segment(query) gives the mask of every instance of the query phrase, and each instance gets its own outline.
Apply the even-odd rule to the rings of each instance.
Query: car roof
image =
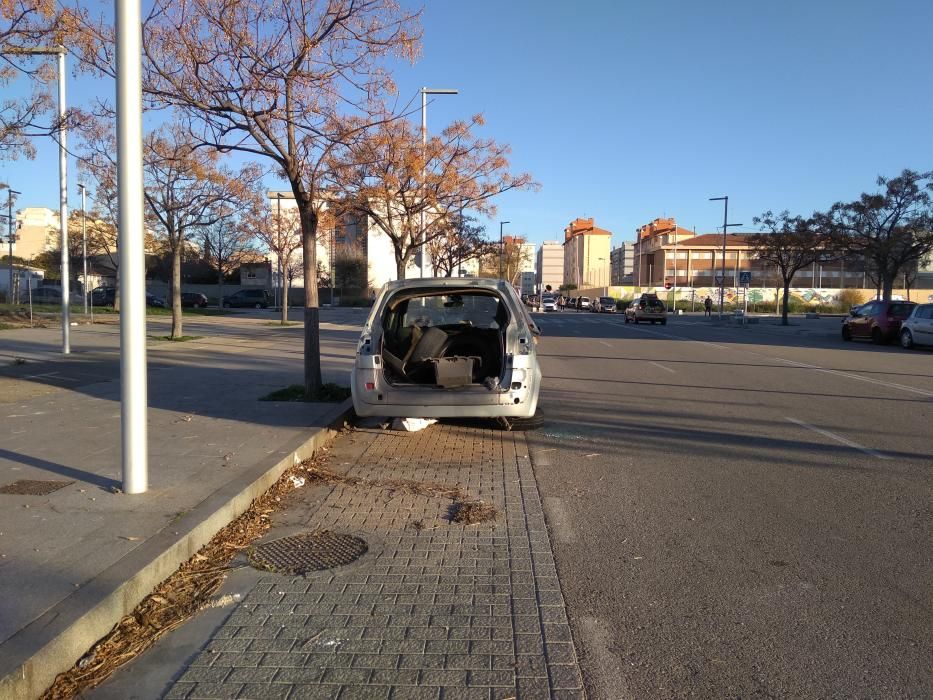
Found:
[[[432,278],[419,278],[389,281],[385,286],[386,291],[395,291],[399,289],[408,289],[448,287],[461,289],[470,288],[493,290],[505,292],[513,287],[503,280],[488,278],[434,277]]]

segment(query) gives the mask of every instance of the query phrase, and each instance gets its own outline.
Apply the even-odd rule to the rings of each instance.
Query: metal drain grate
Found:
[[[32,480],[19,480],[10,484],[0,487],[0,493],[6,494],[25,495],[47,495],[76,482],[73,481],[54,481]]]
[[[254,567],[265,570],[293,575],[301,575],[348,564],[356,560],[368,551],[368,546],[365,540],[354,536],[323,530],[309,533],[304,533],[275,540],[257,546],[250,551],[249,560]]]

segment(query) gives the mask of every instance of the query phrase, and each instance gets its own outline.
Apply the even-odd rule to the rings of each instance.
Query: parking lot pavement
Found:
[[[89,697],[101,699],[121,697],[142,678],[148,678],[145,697],[192,698],[272,697],[373,698],[582,698],[582,685],[537,488],[523,435],[475,425],[437,424],[417,434],[359,429],[336,440],[327,465],[356,481],[327,487],[299,489],[277,515],[266,542],[299,532],[323,530],[354,534],[367,540],[369,552],[350,566],[299,577],[256,572],[226,620],[199,642],[188,640],[186,649],[198,649],[193,658],[172,658],[175,641],[170,637]],[[451,499],[430,493],[440,486],[459,485],[466,497],[491,503],[498,511],[493,522],[470,525],[451,522]]]
[[[546,427],[528,439],[589,697],[923,697],[933,685],[929,656],[933,627],[930,609],[933,465],[933,351],[844,342],[831,328],[839,319],[800,320],[796,328],[718,326],[676,317],[663,326],[624,324],[621,318],[567,313],[538,317],[543,333],[538,346],[545,378],[540,398]],[[801,334],[795,330],[830,326],[826,333]]]

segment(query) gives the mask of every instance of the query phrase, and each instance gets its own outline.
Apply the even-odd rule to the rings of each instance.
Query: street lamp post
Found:
[[[88,288],[87,249],[86,224],[86,188],[84,184],[79,183],[78,187],[80,191],[82,204],[82,250],[83,272],[83,279],[82,286],[84,302],[84,313],[86,317],[88,313]]]
[[[9,297],[8,302],[15,303],[13,292],[14,288],[13,283],[14,266],[13,261],[13,246],[16,236],[14,232],[14,221],[12,213],[12,207],[14,195],[19,195],[21,192],[16,191],[9,187],[8,192],[8,214],[7,218],[8,222],[9,266]]]
[[[62,299],[62,354],[70,354],[70,304],[68,231],[67,210],[67,131],[65,126],[66,106],[65,71],[66,48],[60,45],[51,47],[11,47],[4,50],[5,53],[21,55],[42,56],[57,55],[58,81],[59,150],[61,257]]]
[[[723,245],[722,251],[720,289],[719,310],[719,319],[723,319],[724,295],[725,269],[725,262],[727,242],[727,231],[729,227],[736,227],[744,224],[733,224],[728,223],[728,195],[721,197],[717,197],[709,198],[709,201],[724,201]]]
[[[500,239],[499,262],[499,278],[502,279],[503,277],[504,248],[503,237],[503,229],[504,225],[510,223],[510,221],[500,221]]]
[[[281,229],[281,192],[276,192],[277,208],[277,222],[276,226],[277,240],[277,245],[278,249],[276,252],[277,263],[276,268],[278,278],[278,282],[282,287],[282,291],[280,295],[278,287],[274,287],[275,303],[277,307],[280,300],[284,304],[284,298],[280,299],[280,296],[284,296],[284,290],[283,275],[280,252],[283,245]],[[331,305],[333,305],[333,299],[331,299]]]
[[[424,199],[426,198],[426,191],[424,182],[426,171],[427,119],[427,95],[454,95],[458,94],[458,89],[441,89],[422,87],[420,91],[421,95],[421,125],[423,165],[422,170],[422,203],[420,216],[421,244],[420,248],[421,254],[420,277],[425,277],[426,260],[428,253],[427,249],[424,243],[426,222],[425,219]]]
[[[122,474],[123,491],[127,494],[143,494],[148,488],[147,387],[144,228],[143,194],[142,108],[141,69],[142,41],[140,0],[120,0],[116,4],[116,125],[118,152],[118,180],[120,287]]]

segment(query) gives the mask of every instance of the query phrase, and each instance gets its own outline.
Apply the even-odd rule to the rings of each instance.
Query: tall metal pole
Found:
[[[21,193],[10,188],[8,191],[8,232],[9,254],[9,277],[8,302],[15,303],[13,292],[14,288],[13,283],[14,266],[13,261],[13,245],[15,240],[14,227],[14,222],[12,212],[13,196]]]
[[[424,244],[425,232],[425,213],[426,185],[425,181],[426,169],[426,160],[427,156],[426,147],[427,119],[426,121],[427,97],[427,88],[422,86],[421,95],[422,99],[421,112],[422,160],[423,158],[421,177],[422,175],[422,197],[420,217],[420,236],[422,243],[420,249],[420,277],[425,278],[425,273],[427,249]]]
[[[678,240],[676,220],[673,227],[674,229],[674,265],[673,272],[674,270],[673,285],[673,311],[676,316],[677,309],[676,305],[677,301],[677,246]]]
[[[277,241],[278,251],[276,252],[277,262],[277,269],[278,281],[282,288],[281,292],[275,286],[275,296],[277,300],[276,306],[279,303],[285,304],[283,298],[285,289],[283,281],[282,261],[280,252],[283,246],[281,227],[281,193],[276,191],[277,207]]]
[[[725,260],[727,243],[728,215],[728,196],[723,197],[724,203],[723,241],[721,267],[720,293],[719,306],[719,319],[723,319],[725,268]]]
[[[504,248],[503,233],[503,229],[504,225],[510,223],[509,221],[500,221],[500,235],[499,258],[499,278],[503,279]]]
[[[427,261],[428,251],[424,241],[426,228],[424,204],[427,194],[425,179],[426,175],[427,153],[426,147],[427,139],[427,95],[452,94],[459,94],[457,89],[432,89],[422,86],[421,91],[422,99],[421,110],[422,156],[423,160],[422,175],[422,205],[420,217],[420,230],[422,243],[420,247],[421,257],[420,276],[425,278],[425,269],[428,265]]]
[[[148,487],[147,420],[147,379],[143,183],[141,72],[141,15],[140,0],[115,0],[117,52],[117,126],[118,148],[119,236],[121,326],[121,412],[122,434],[122,477],[123,491],[128,494],[144,493]]]
[[[70,354],[70,270],[68,228],[67,179],[67,133],[65,125],[66,103],[65,76],[65,51],[62,46],[58,53],[58,101],[60,130],[59,135],[60,208],[61,252],[62,301],[62,354]]]
[[[77,186],[80,190],[82,205],[82,247],[83,269],[83,283],[84,313],[86,317],[88,313],[88,281],[87,258],[86,214],[86,188],[82,183]]]

